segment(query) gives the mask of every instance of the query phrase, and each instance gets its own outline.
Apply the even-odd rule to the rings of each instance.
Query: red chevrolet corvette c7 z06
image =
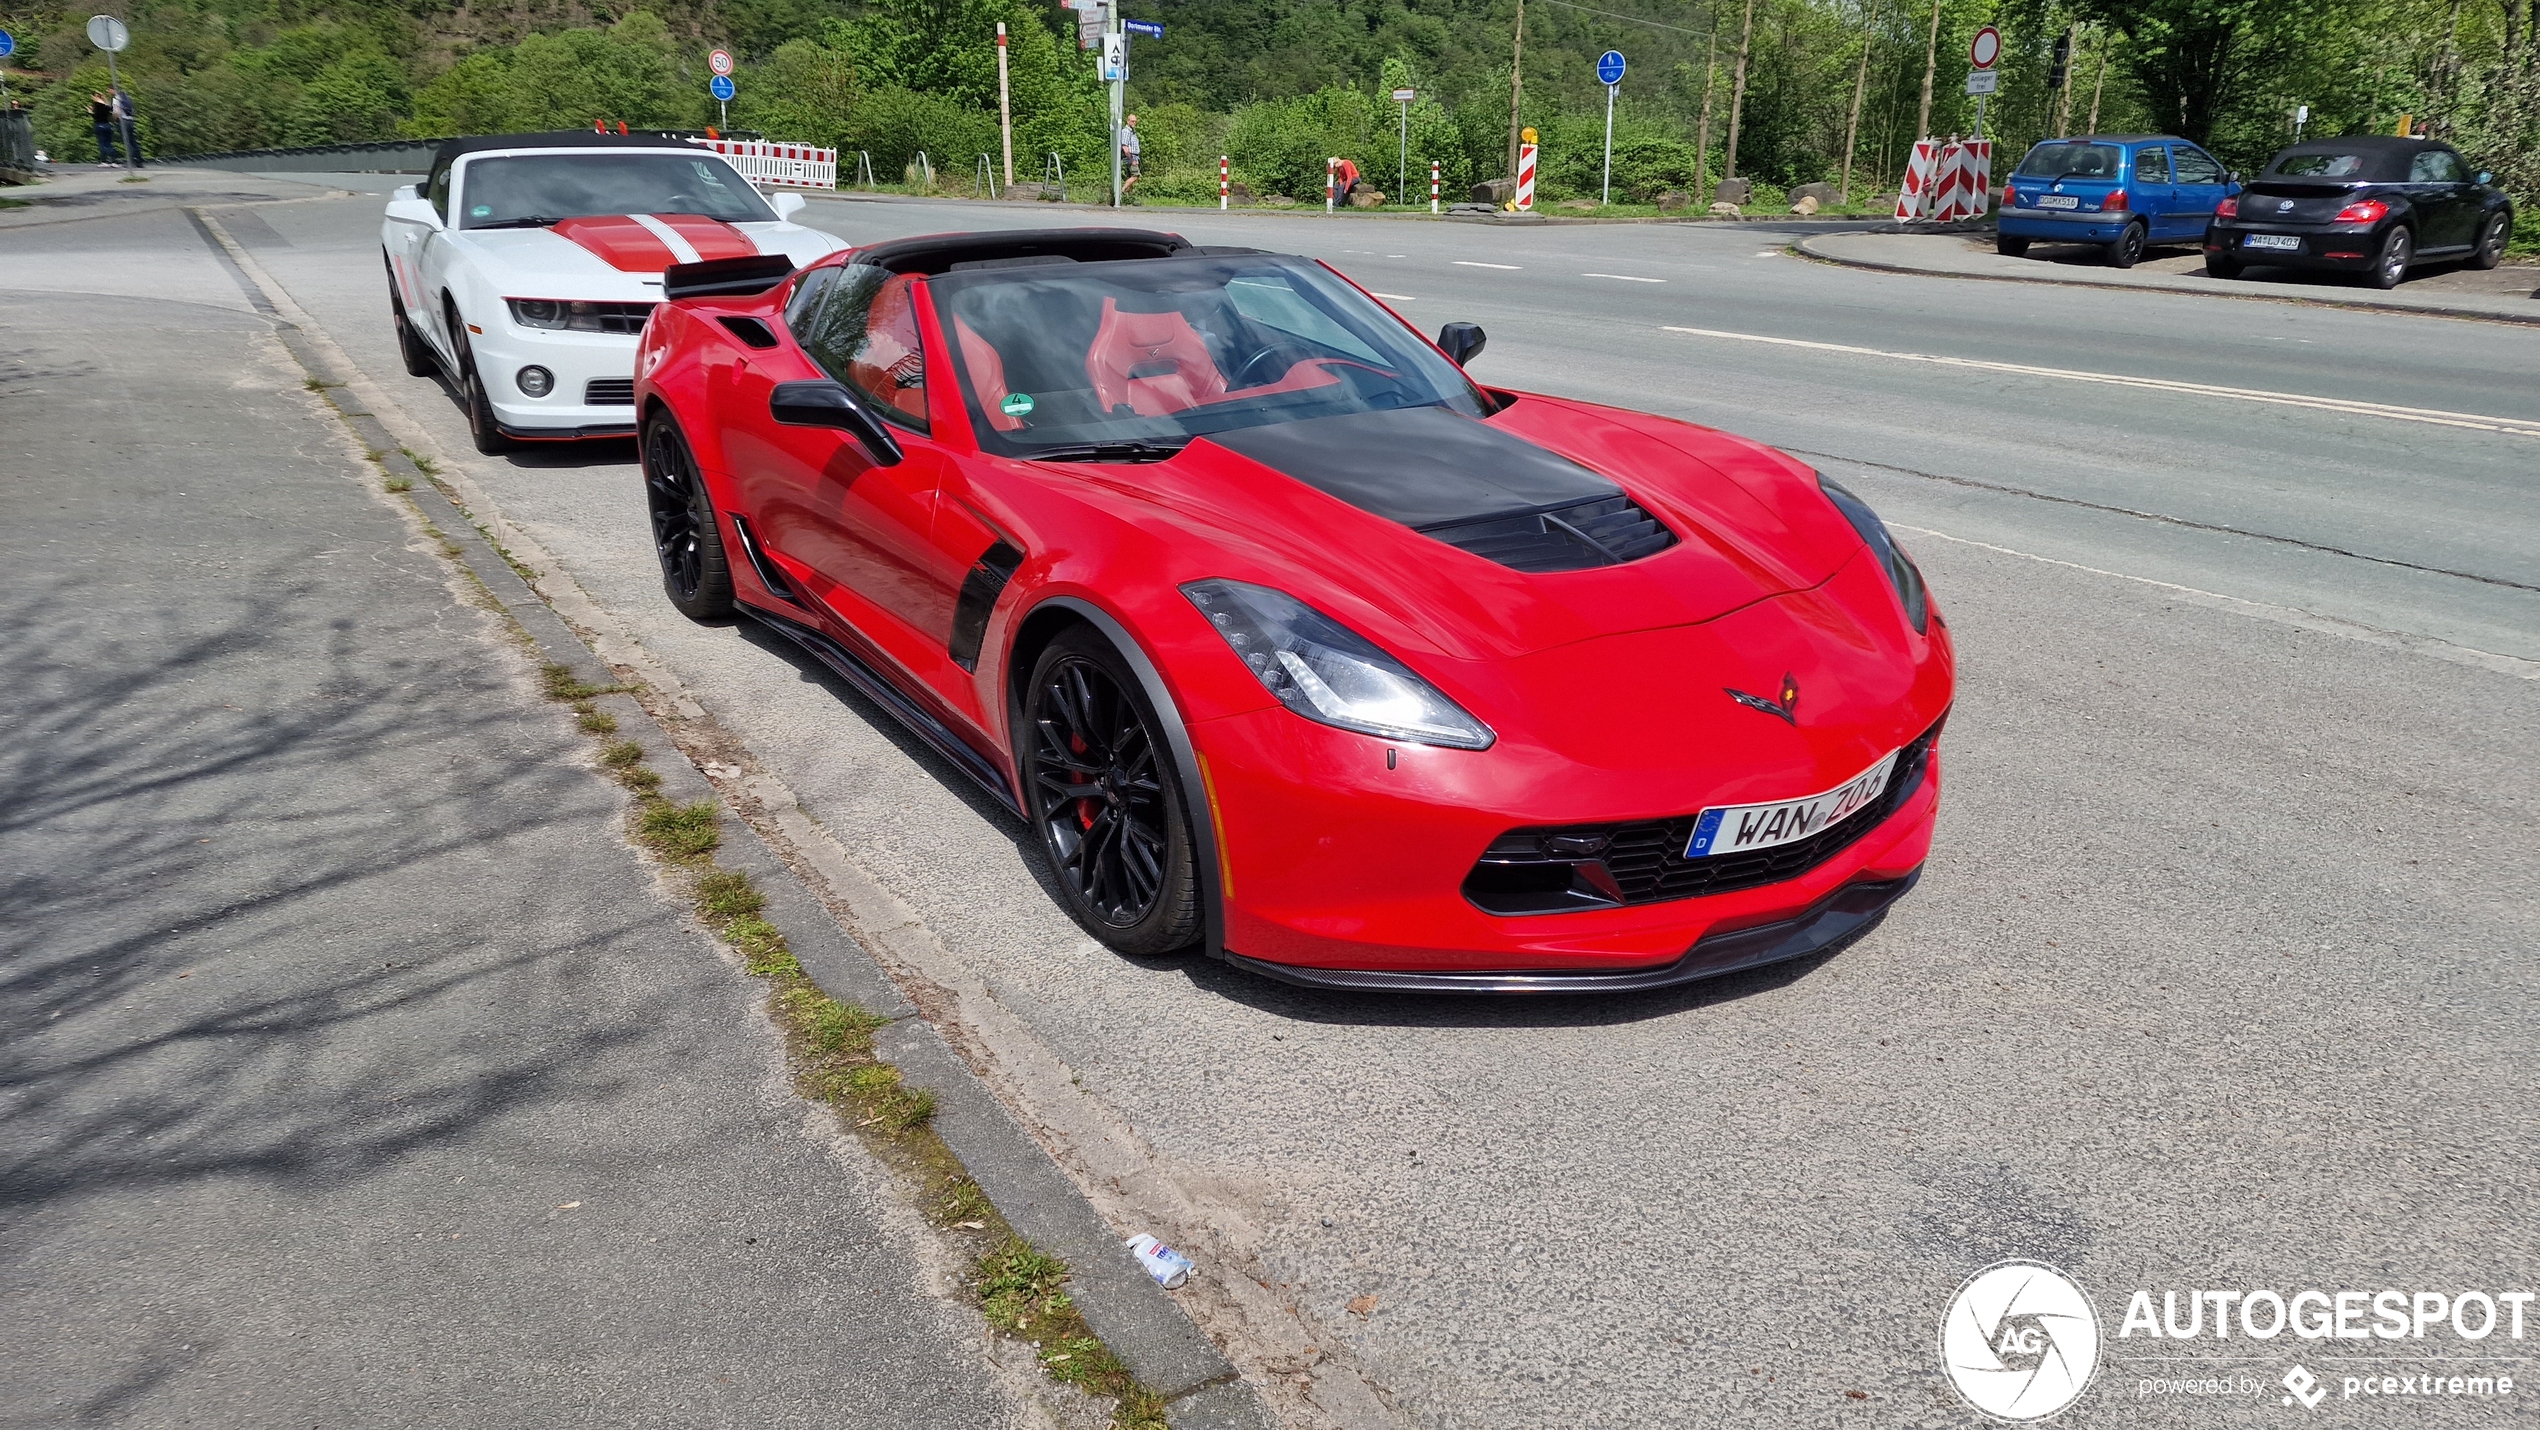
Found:
[[[1599,993],[1662,986],[1832,949],[1871,926],[1918,878],[1931,839],[1955,659],[1919,571],[1864,502],[1787,455],[1707,427],[1472,381],[1481,329],[1450,323],[1435,344],[1320,262],[1135,230],[1075,229],[923,237],[855,247],[795,272],[781,255],[673,267],[637,350],[636,387],[647,498],[669,599],[698,620],[741,613],[783,633],[895,716],[1037,831],[1069,915],[1114,950],[1147,955],[1193,946],[1268,977],[1325,988]]]

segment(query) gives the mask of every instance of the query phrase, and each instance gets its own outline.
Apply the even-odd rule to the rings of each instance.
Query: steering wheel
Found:
[[[1275,344],[1261,349],[1243,364],[1229,384],[1229,390],[1234,391],[1260,386],[1277,380],[1296,364],[1313,356],[1282,344]],[[1256,375],[1256,370],[1275,360],[1284,359],[1285,364],[1275,371]]]

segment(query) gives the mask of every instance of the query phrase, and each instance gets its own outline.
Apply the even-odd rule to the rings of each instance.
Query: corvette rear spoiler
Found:
[[[782,253],[707,260],[668,266],[663,275],[663,296],[667,301],[706,296],[744,296],[762,293],[780,283],[794,271],[793,261]]]

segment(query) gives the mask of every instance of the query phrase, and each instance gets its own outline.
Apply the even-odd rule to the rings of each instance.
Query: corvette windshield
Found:
[[[1310,261],[1265,255],[1214,255],[1088,263],[1059,262],[955,272],[928,281],[976,428],[989,448],[1009,455],[1135,459],[1169,454],[1196,435],[1365,411],[1440,406],[1476,417],[1487,409],[1463,373],[1362,294]]]
[[[581,150],[538,155],[482,158],[469,162],[462,180],[463,228],[521,226],[573,217],[634,214],[694,214],[731,222],[772,221],[776,216],[739,175],[720,159],[669,154],[612,153]]]

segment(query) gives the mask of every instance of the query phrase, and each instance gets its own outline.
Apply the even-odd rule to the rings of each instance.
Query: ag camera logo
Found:
[[[2056,1268],[2035,1262],[2010,1259],[1976,1273],[1954,1295],[1943,1320],[1940,1350],[1944,1367],[1957,1392],[1979,1413],[2003,1421],[2034,1422],[2053,1416],[2077,1400],[2090,1381],[2099,1361],[2100,1331],[2094,1307],[2077,1285]]]

